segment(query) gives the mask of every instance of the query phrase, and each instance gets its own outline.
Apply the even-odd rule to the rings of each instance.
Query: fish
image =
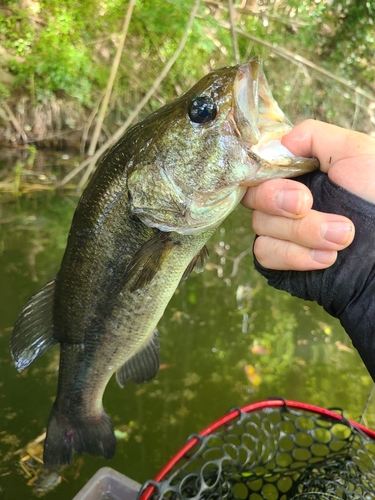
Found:
[[[21,372],[56,343],[61,344],[57,394],[48,420],[43,459],[46,466],[64,465],[72,462],[75,452],[112,459],[116,450],[116,440],[111,420],[103,408],[102,399],[107,384],[114,373],[121,388],[131,379],[137,384],[150,381],[156,376],[160,364],[157,325],[177,287],[194,271],[203,272],[208,255],[206,244],[216,229],[240,202],[248,187],[273,178],[295,177],[320,167],[317,159],[296,157],[281,144],[280,139],[293,127],[272,96],[259,56],[255,56],[246,63],[213,71],[204,77],[184,94],[136,124],[104,155],[81,197],[74,214],[64,255],[57,275],[29,300],[19,315],[11,335],[10,348],[16,368]]]

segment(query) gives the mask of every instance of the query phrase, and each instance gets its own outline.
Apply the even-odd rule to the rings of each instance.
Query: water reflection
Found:
[[[76,457],[74,463],[63,471],[63,479],[54,492],[47,493],[45,498],[68,499],[73,497],[98,468],[108,465],[142,483],[153,475],[181,445],[191,433],[197,432],[231,408],[272,396],[298,400],[326,407],[343,407],[348,417],[359,420],[372,387],[372,382],[360,359],[340,325],[315,304],[304,302],[268,287],[264,279],[253,270],[251,252],[252,236],[249,230],[251,214],[240,206],[216,233],[209,244],[210,258],[205,274],[194,275],[177,290],[159,326],[162,364],[158,377],[149,384],[137,386],[131,382],[121,391],[113,379],[108,386],[104,400],[106,410],[113,420],[119,440],[116,456],[111,462],[87,456]],[[0,399],[2,411],[0,417],[0,496],[9,500],[36,497],[28,483],[30,479],[20,465],[21,449],[43,433],[55,394],[57,378],[58,347],[54,348],[21,374],[17,373],[11,362],[8,345],[12,325],[26,300],[57,272],[77,199],[67,195],[44,192],[32,195],[0,197]],[[366,414],[367,424],[374,425],[373,406],[371,402]]]

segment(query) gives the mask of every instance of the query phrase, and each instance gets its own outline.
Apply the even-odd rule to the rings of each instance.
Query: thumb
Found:
[[[375,202],[375,187],[373,183],[375,171],[375,139],[365,134],[315,120],[307,120],[297,125],[286,135],[282,139],[281,143],[297,156],[316,156],[320,162],[320,171],[327,173],[332,181],[351,192],[373,203]]]

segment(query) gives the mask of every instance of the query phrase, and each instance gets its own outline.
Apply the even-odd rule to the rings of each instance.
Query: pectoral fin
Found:
[[[194,257],[187,267],[181,279],[179,284],[182,284],[190,275],[193,270],[197,273],[200,273],[204,271],[205,267],[208,257],[208,251],[206,246],[204,246]]]
[[[151,282],[155,275],[160,269],[162,264],[176,243],[170,240],[168,233],[158,231],[156,235],[145,243],[135,254],[127,267],[124,280],[124,284],[134,279],[130,289],[133,292],[145,285]]]
[[[156,376],[159,369],[160,363],[158,349],[159,351],[159,343],[157,339],[158,334],[157,330],[155,330],[149,342],[131,358],[117,371],[116,376],[117,382],[122,388],[130,378],[137,384],[150,381]]]
[[[10,347],[12,356],[17,369],[21,371],[26,368],[38,357],[44,353],[58,341],[53,338],[53,304],[55,285],[55,278],[49,282],[38,292],[30,299],[21,312],[15,324],[10,340]]]

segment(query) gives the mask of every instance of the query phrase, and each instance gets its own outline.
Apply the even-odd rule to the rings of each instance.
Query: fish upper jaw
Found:
[[[296,157],[285,147],[281,143],[281,138],[292,129],[292,124],[282,111],[273,97],[262,68],[262,63],[259,57],[255,56],[249,62],[239,66],[237,72],[233,86],[233,98],[232,115],[230,121],[233,128],[248,153],[250,164],[248,173],[240,185],[249,186],[255,185],[268,179],[284,177],[295,177],[319,168],[319,161],[315,158],[308,158]]]
[[[282,111],[273,97],[262,68],[262,63],[259,57],[255,56],[248,62],[239,66],[233,84],[233,109],[234,117],[241,139],[252,146],[252,147],[270,140],[274,138],[279,138],[291,130],[292,124]]]

